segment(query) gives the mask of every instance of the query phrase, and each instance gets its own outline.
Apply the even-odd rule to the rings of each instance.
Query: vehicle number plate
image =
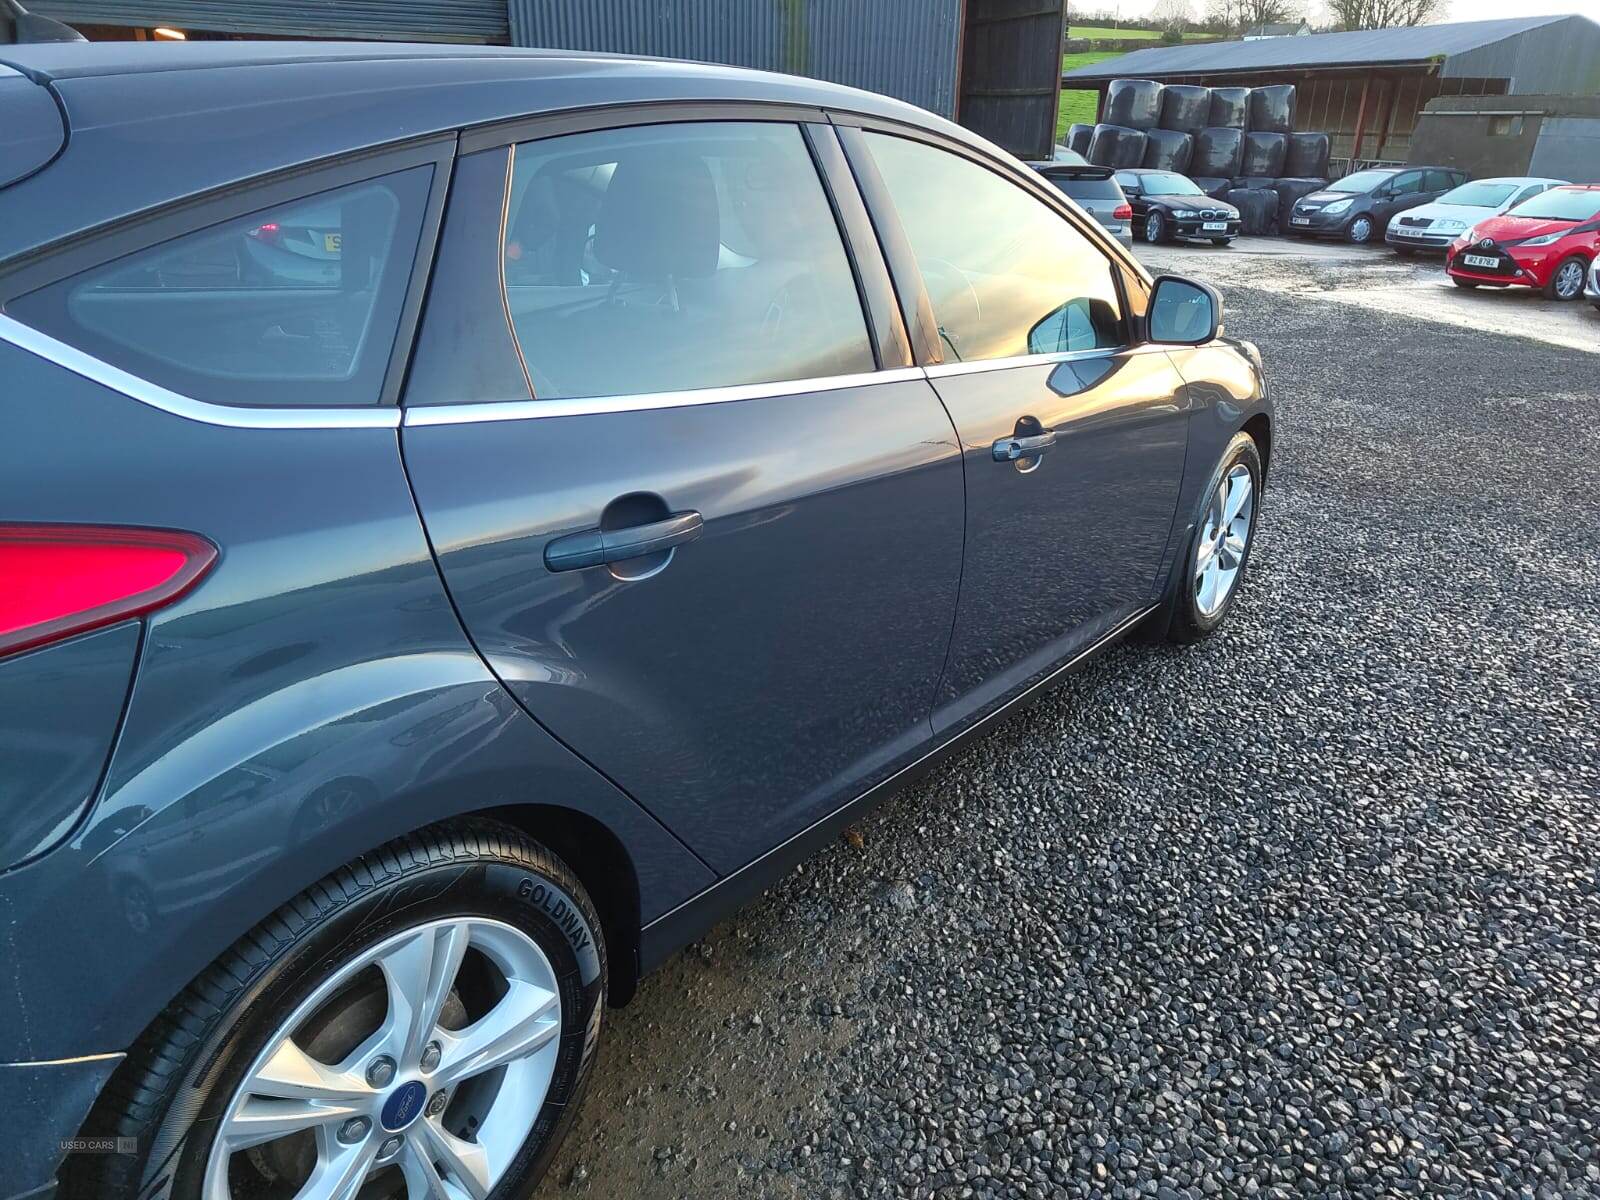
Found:
[[[1419,237],[1424,236],[1425,230],[1421,228],[1401,226],[1395,226],[1398,235],[1408,237]]]
[[[325,233],[323,238],[325,252],[330,253],[338,253],[341,249],[342,234],[336,233]]]
[[[1462,256],[1462,260],[1466,265],[1471,266],[1490,268],[1495,268],[1499,266],[1499,258],[1480,255],[1467,254]]]
[[[1202,226],[1203,230],[1209,232],[1225,232],[1227,227],[1225,221],[1218,221],[1214,222],[1204,222]]]
[[[1291,224],[1296,225],[1311,225],[1311,217],[1297,217],[1291,217]]]

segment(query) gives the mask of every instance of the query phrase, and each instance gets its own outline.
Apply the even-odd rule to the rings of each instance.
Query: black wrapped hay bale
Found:
[[[1289,134],[1289,142],[1283,171],[1287,177],[1310,178],[1327,176],[1330,156],[1330,137],[1324,132],[1297,132]]]
[[[1260,86],[1251,90],[1249,100],[1249,130],[1287,134],[1293,131],[1295,111],[1296,91],[1294,84]]]
[[[1068,148],[1081,155],[1087,157],[1093,132],[1094,126],[1088,124],[1074,123],[1069,126],[1065,143]]]
[[[1141,130],[1146,130],[1158,126],[1162,107],[1162,85],[1153,81],[1132,79],[1116,79],[1109,84],[1103,113],[1106,123]]]
[[[1288,143],[1288,134],[1253,130],[1243,134],[1243,148],[1239,176],[1268,178],[1275,179],[1283,176]]]
[[[1145,132],[1146,141],[1142,167],[1185,174],[1189,169],[1194,138],[1188,133],[1165,129],[1154,129]]]
[[[1232,186],[1240,188],[1275,188],[1277,181],[1277,177],[1271,176],[1238,176],[1232,182]]]
[[[1099,124],[1094,127],[1088,156],[1091,163],[1120,169],[1139,167],[1143,160],[1147,136],[1144,131],[1113,124]]]
[[[1250,88],[1244,87],[1211,88],[1207,126],[1245,129],[1248,125]]]
[[[1239,188],[1235,187],[1228,190],[1222,198],[1241,212],[1241,233],[1249,235],[1269,234],[1276,231],[1279,195],[1274,188]]]
[[[1285,232],[1289,227],[1290,213],[1295,203],[1302,198],[1327,187],[1328,179],[1319,177],[1291,177],[1278,179],[1273,186],[1279,198],[1278,207],[1278,229]]]
[[[1208,127],[1195,136],[1190,165],[1191,175],[1231,179],[1240,174],[1244,133],[1240,129]]]
[[[1215,199],[1221,199],[1233,186],[1233,180],[1225,178],[1198,176],[1191,176],[1191,181],[1208,196]]]
[[[1208,125],[1211,105],[1210,89],[1204,86],[1177,84],[1164,86],[1161,96],[1160,128],[1192,134],[1197,133]]]

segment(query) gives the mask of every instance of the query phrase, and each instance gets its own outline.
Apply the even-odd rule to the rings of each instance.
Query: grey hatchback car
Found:
[[[627,1002],[639,977],[937,759],[1127,633],[1193,641],[1217,629],[1241,593],[1272,445],[1272,411],[1257,351],[1222,335],[1217,295],[1203,284],[1149,274],[1037,174],[959,127],[887,98],[801,79],[665,61],[461,47],[215,43],[0,47],[0,419],[0,922],[0,1107],[7,1115],[3,1196],[236,1200],[522,1196],[546,1168],[582,1097],[607,1007]]]

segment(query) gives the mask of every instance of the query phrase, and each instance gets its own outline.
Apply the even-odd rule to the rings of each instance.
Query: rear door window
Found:
[[[876,364],[850,261],[824,188],[798,125],[782,123],[709,122],[641,126],[561,136],[522,144],[515,151],[503,247],[507,305],[536,399],[611,396],[786,381],[872,371]]]
[[[421,166],[273,206],[139,250],[13,299],[5,306],[8,315],[142,378],[189,397],[224,405],[369,405],[378,403],[418,245],[433,167]]]

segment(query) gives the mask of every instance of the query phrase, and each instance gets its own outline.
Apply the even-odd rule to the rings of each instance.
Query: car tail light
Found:
[[[1130,204],[1124,203],[1116,208],[1113,213],[1113,219],[1126,221],[1132,219],[1133,215],[1133,211]]]
[[[205,574],[217,559],[217,548],[204,538],[185,532],[105,526],[49,525],[0,525],[0,655],[40,645],[159,608],[185,595]]]

